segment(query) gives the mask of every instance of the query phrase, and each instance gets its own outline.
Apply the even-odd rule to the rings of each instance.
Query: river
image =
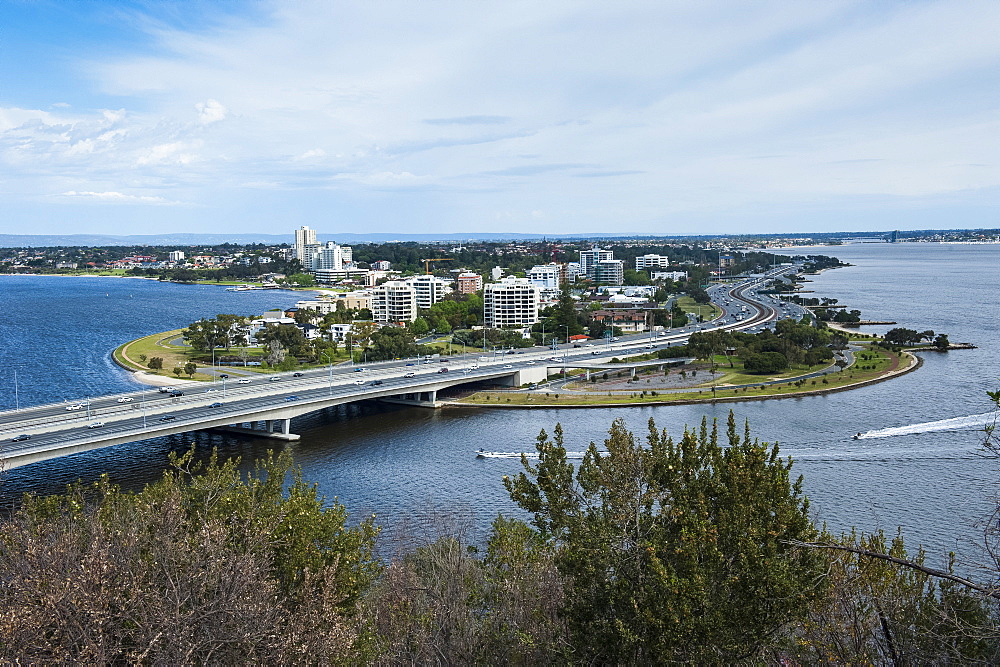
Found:
[[[956,551],[968,562],[979,558],[977,521],[986,516],[996,485],[996,463],[979,455],[983,418],[991,407],[984,392],[1000,385],[998,308],[1000,245],[857,244],[825,248],[798,249],[793,252],[834,255],[854,266],[825,272],[806,285],[816,293],[862,311],[864,319],[893,320],[909,328],[947,333],[953,342],[973,342],[979,349],[925,354],[922,368],[891,381],[852,391],[820,396],[720,405],[513,411],[484,409],[427,409],[361,405],[317,413],[292,421],[302,440],[288,444],[218,435],[190,434],[135,443],[28,466],[7,472],[0,500],[10,501],[25,491],[49,493],[78,478],[90,480],[103,473],[131,489],[160,476],[168,450],[179,451],[197,443],[202,454],[213,448],[251,461],[270,448],[289,447],[306,478],[358,516],[375,512],[386,525],[428,527],[439,521],[462,521],[481,536],[498,512],[515,513],[499,479],[519,469],[517,460],[476,459],[474,449],[530,450],[539,431],[561,422],[571,451],[602,439],[612,420],[621,417],[637,432],[644,432],[649,418],[676,435],[703,418],[724,420],[730,409],[763,440],[779,442],[783,454],[792,455],[817,519],[833,530],[901,530],[909,545],[925,545],[931,563],[941,564],[947,551]],[[0,405],[12,408],[13,369],[18,369],[21,405],[133,388],[132,380],[109,361],[108,352],[122,341],[223,312],[250,313],[292,304],[296,295],[285,293],[229,293],[218,288],[161,284],[150,281],[0,276],[0,376],[4,386]],[[858,431],[872,435],[856,442],[849,436]]]

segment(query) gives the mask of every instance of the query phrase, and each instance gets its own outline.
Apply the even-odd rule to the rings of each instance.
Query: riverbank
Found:
[[[547,408],[628,407],[728,403],[802,397],[836,393],[880,383],[911,372],[922,366],[923,359],[905,351],[898,355],[885,351],[887,363],[882,367],[869,370],[871,359],[866,359],[862,365],[857,357],[853,364],[821,380],[809,379],[807,386],[803,378],[789,378],[779,383],[754,387],[702,387],[691,392],[668,394],[642,391],[634,392],[630,395],[586,393],[507,390],[478,392],[462,399],[446,401],[445,407],[506,408]]]

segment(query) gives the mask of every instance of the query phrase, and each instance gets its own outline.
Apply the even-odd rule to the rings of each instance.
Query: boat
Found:
[[[862,434],[859,432],[852,436],[852,439],[857,440],[861,439]]]

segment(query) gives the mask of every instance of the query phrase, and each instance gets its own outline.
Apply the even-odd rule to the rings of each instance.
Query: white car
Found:
[[[130,397],[125,396],[127,397],[119,397],[117,400],[118,403],[125,403],[132,402],[134,398]]]
[[[75,404],[71,405],[68,405],[66,408],[67,411],[74,411],[82,409],[84,406],[81,404]]]
[[[88,427],[90,429],[103,427],[105,424],[102,422],[98,421],[96,422],[92,422],[87,425],[87,429]]]
[[[529,360],[525,363],[528,365],[535,365],[536,363],[536,362],[532,360]]]
[[[502,367],[505,369],[509,369],[513,368],[513,366],[509,364],[507,364]]]
[[[238,380],[237,379],[237,384],[250,384],[251,380],[246,378],[242,378]]]
[[[356,385],[364,385],[366,384],[365,380],[360,379],[353,382]]]
[[[413,372],[409,372],[404,375],[404,378],[413,378],[415,377],[415,373]]]

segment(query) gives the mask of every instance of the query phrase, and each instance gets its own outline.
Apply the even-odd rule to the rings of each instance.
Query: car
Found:
[[[593,355],[598,355],[602,353],[598,350],[595,350],[591,351],[592,356]]]
[[[171,397],[179,397],[184,395],[184,392],[179,390],[174,390],[169,393],[170,398]]]
[[[443,367],[439,369],[438,373],[445,373],[449,372],[449,369],[447,367]]]
[[[502,367],[505,369],[511,369],[514,367],[510,364],[507,364]]]
[[[529,360],[525,363],[528,365],[534,365],[537,363],[533,360]]]
[[[217,391],[218,390],[212,389],[206,389],[204,393],[212,393]]]
[[[270,377],[269,378],[269,382],[273,382],[280,381],[281,378],[278,376],[272,376]]]
[[[364,372],[368,370],[366,367],[358,367],[354,369],[354,372]]]
[[[171,421],[176,419],[176,415],[168,415],[170,414],[160,417],[158,421],[163,422]]]
[[[292,377],[303,377],[303,373],[301,372],[296,372],[292,374]]]
[[[285,397],[285,401],[287,402],[299,400],[299,397],[296,395],[292,395]]]
[[[105,426],[104,422],[98,421],[94,422],[90,422],[87,426],[88,429],[99,428]]]
[[[376,380],[378,379],[371,381],[369,384],[372,386],[378,386],[383,384],[383,380]]]
[[[66,408],[67,411],[74,411],[82,409],[84,406],[81,404],[71,404],[73,405],[68,405]]]
[[[612,342],[616,342],[620,340],[619,339],[618,337],[612,337],[611,340]]]
[[[404,365],[409,366],[414,366],[417,364],[413,363],[407,363]]]
[[[219,374],[218,377],[222,379],[228,379],[230,375],[226,374]]]
[[[480,368],[479,364],[472,364],[470,367],[470,368],[475,370]]]
[[[124,397],[119,397],[117,400],[118,403],[125,403],[132,402],[134,398],[126,396]]]
[[[175,390],[177,388],[169,386],[163,386],[165,387],[160,387],[158,390],[159,393],[168,393]]]
[[[242,378],[238,380],[237,379],[237,384],[250,384],[251,380],[247,378]]]
[[[21,434],[14,437],[9,440],[12,442],[18,442],[25,441],[30,439],[30,435],[25,434]]]
[[[360,379],[353,382],[356,385],[364,385],[365,383],[365,381]]]
[[[219,408],[223,406],[223,403],[219,402],[214,402],[207,407],[212,408]]]
[[[404,375],[404,378],[413,378],[415,377],[415,373],[413,372],[409,372]]]

